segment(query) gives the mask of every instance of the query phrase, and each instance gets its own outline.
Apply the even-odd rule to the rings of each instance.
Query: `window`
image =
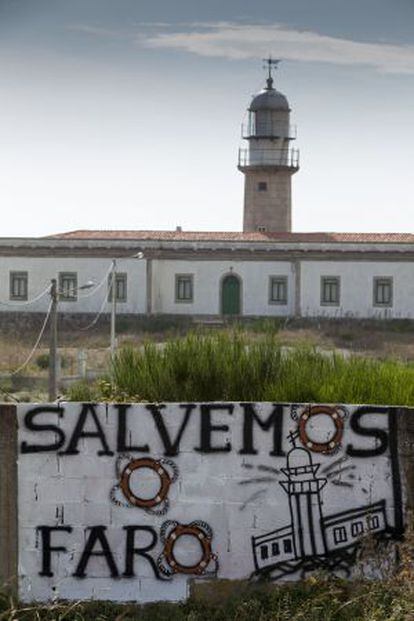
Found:
[[[291,553],[292,551],[292,543],[290,539],[284,539],[283,542],[284,549],[284,553]]]
[[[9,296],[11,300],[28,300],[28,272],[10,272],[10,287]]]
[[[271,276],[269,282],[269,304],[279,304],[283,305],[287,304],[287,277],[283,276]]]
[[[373,283],[373,302],[374,306],[391,307],[393,303],[393,279],[384,277],[375,277]]]
[[[183,274],[175,276],[175,298],[176,302],[188,302],[188,303],[193,301],[193,275],[189,274]]]
[[[353,522],[351,525],[351,533],[352,537],[356,537],[364,533],[364,529],[362,520],[357,522]]]
[[[276,556],[280,554],[279,543],[277,542],[272,542],[272,556]]]
[[[374,516],[368,516],[367,523],[368,521],[368,529],[370,530],[374,530],[379,528],[379,517],[376,515],[372,515]]]
[[[59,274],[58,283],[59,299],[63,301],[77,301],[77,274],[74,272],[60,272]]]
[[[267,191],[267,182],[261,181],[257,183],[257,189],[259,192],[263,192]]]
[[[347,537],[346,528],[343,526],[339,527],[333,528],[334,542],[336,544],[342,543],[347,541]]]
[[[116,302],[127,302],[127,273],[121,273],[115,272],[115,298]],[[108,277],[108,302],[112,302],[112,282],[113,274],[111,273]]]
[[[321,279],[321,305],[327,305],[338,306],[340,302],[340,278],[331,276],[323,276]]]
[[[266,226],[262,225],[258,225],[256,228],[258,232],[266,232]]]
[[[262,545],[260,549],[261,559],[264,560],[268,559],[268,549],[266,545],[263,546]]]

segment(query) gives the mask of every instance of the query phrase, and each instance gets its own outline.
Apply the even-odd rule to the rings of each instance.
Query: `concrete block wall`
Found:
[[[414,508],[414,409],[371,406],[257,403],[135,404],[96,404],[64,403],[1,406],[0,427],[0,572],[3,583],[16,586],[22,601],[100,599],[141,602],[186,599],[194,581],[225,579],[265,580],[295,580],[321,568],[347,578],[355,575],[357,553],[366,538],[376,538],[386,555],[393,555],[393,545],[403,537],[408,511]],[[368,575],[379,576],[375,558],[370,561]]]

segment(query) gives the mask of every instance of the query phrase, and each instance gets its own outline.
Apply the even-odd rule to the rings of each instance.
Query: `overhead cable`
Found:
[[[94,318],[90,323],[83,327],[80,327],[79,330],[84,331],[85,331],[93,327],[97,322],[104,309],[104,308],[107,303],[107,299],[106,294],[101,305],[101,306],[98,312]]]
[[[112,263],[102,279],[92,290],[85,294],[79,294],[79,298],[85,299],[86,298],[90,297],[96,293],[103,285],[107,280],[108,277],[112,270]]]
[[[32,358],[40,342],[44,332],[51,312],[53,302],[51,299],[47,313],[42,326],[35,343],[29,355],[24,362],[24,363],[12,372],[11,371],[10,376],[13,376],[19,373],[22,369],[26,367]]]
[[[50,291],[50,285],[48,285],[44,290],[33,298],[29,299],[30,300],[21,301],[14,304],[13,303],[3,302],[0,301],[0,305],[8,307],[19,308],[23,306],[27,306],[36,302],[40,299]]]

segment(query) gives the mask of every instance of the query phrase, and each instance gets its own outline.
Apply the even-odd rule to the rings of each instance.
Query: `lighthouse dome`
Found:
[[[310,466],[312,462],[311,463],[311,458],[309,452],[303,448],[297,447],[293,449],[288,453],[287,461],[289,468],[294,468],[306,466]]]
[[[288,111],[290,110],[287,98],[280,92],[272,88],[265,88],[253,97],[250,105],[249,110],[253,112],[264,110],[281,110]]]

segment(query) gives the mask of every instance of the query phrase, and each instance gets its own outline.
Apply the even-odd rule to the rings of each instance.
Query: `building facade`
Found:
[[[60,294],[60,311],[70,313],[109,313],[111,309],[111,288],[112,260],[116,257],[116,290],[117,312],[121,314],[156,314],[210,316],[224,315],[282,317],[297,316],[414,318],[414,234],[401,234],[245,233],[140,232],[126,231],[101,232],[94,231],[80,231],[47,238],[0,240],[0,311],[46,312],[49,302],[47,292],[51,279],[56,277]],[[92,282],[94,286],[83,291],[84,284]],[[139,252],[143,252],[143,258],[136,258]]]

